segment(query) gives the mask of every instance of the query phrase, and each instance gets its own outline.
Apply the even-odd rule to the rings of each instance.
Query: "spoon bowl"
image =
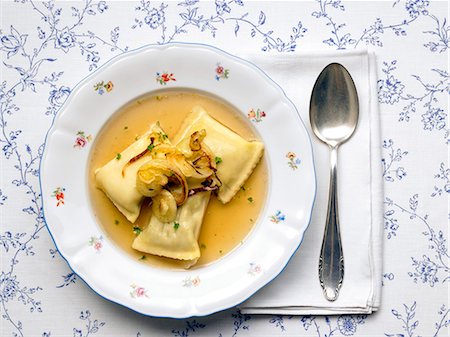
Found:
[[[310,102],[310,120],[313,131],[318,138],[323,142],[331,146],[337,146],[343,143],[350,138],[356,128],[359,114],[359,104],[356,89],[353,81],[347,70],[341,65],[337,63],[332,63],[325,67],[316,80]]]
[[[323,69],[316,81],[312,92],[310,104],[310,121],[313,132],[319,139],[330,147],[330,187],[327,215],[323,240],[319,261],[319,279],[326,298],[330,301],[336,300],[343,282],[344,272],[344,259],[340,234],[337,189],[337,153],[338,147],[349,139],[355,131],[359,116],[359,106],[358,97],[355,85],[348,71],[341,65],[337,63],[332,63]]]

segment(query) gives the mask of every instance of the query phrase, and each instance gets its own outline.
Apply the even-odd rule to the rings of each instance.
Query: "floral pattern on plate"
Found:
[[[300,123],[275,123],[270,126],[265,119],[269,114],[262,108],[271,107],[270,116],[275,116],[283,121],[298,117],[295,107],[271,80],[267,78],[254,66],[212,47],[175,44],[150,46],[121,55],[103,67],[95,74],[96,78],[108,80],[114,78],[114,88],[111,95],[106,94],[106,88],[101,87],[108,99],[99,99],[92,89],[93,84],[89,77],[71,92],[70,104],[62,107],[48,136],[42,159],[41,179],[45,195],[51,195],[56,186],[70,186],[70,207],[64,207],[63,212],[54,205],[56,199],[46,198],[44,205],[48,226],[61,251],[71,251],[65,257],[76,272],[82,268],[86,271],[84,280],[89,284],[100,278],[113,282],[116,290],[121,293],[119,304],[152,316],[185,317],[193,314],[201,316],[213,313],[221,306],[221,299],[214,294],[225,286],[230,286],[230,303],[238,304],[241,294],[251,294],[268,282],[278,273],[278,266],[287,262],[299,242],[300,235],[289,237],[272,234],[284,231],[283,226],[255,226],[254,234],[262,244],[251,244],[248,240],[238,250],[245,252],[245,260],[229,254],[224,258],[201,269],[167,274],[164,269],[147,267],[106,243],[106,238],[92,219],[90,207],[86,206],[87,184],[72,183],[72,176],[84,182],[88,177],[85,167],[88,156],[82,155],[69,161],[59,160],[66,154],[60,144],[68,138],[68,147],[72,148],[75,142],[84,155],[111,115],[111,109],[129,102],[129,94],[139,98],[143,91],[169,88],[176,84],[188,89],[206,91],[235,105],[249,124],[266,122],[258,131],[268,153],[281,154],[282,159],[286,153],[285,146],[297,141],[295,151],[302,154],[302,167],[304,174],[276,175],[271,183],[278,186],[289,184],[302,187],[300,191],[305,201],[300,205],[295,202],[295,209],[301,208],[308,214],[312,206],[315,188],[312,155],[307,132]],[[279,208],[295,220],[295,213],[289,201],[294,196],[284,192],[266,206],[270,213],[261,217],[260,222],[284,221],[284,214],[274,212]],[[257,262],[270,252],[263,249],[267,242],[273,242],[274,238],[284,247],[282,253],[273,264],[264,264],[264,271],[259,273],[257,277],[248,277],[249,262]],[[150,300],[145,308],[141,308],[128,294],[133,283],[137,289],[151,285],[151,298],[159,297],[157,303]],[[66,250],[64,246],[72,244],[74,237],[86,253],[83,260],[74,259],[73,250]],[[218,85],[215,70],[218,60],[224,68],[230,69],[228,79],[220,78],[223,82],[233,85]],[[192,312],[192,303],[198,299],[191,297],[198,292],[209,304]],[[272,161],[274,170],[286,170],[286,161]],[[283,134],[283,144],[270,141],[273,133]],[[301,234],[309,224],[301,219],[295,229]],[[134,270],[122,278],[116,278],[118,266],[123,270]],[[91,109],[80,109],[80,104],[86,104],[86,97],[92,101]],[[105,295],[108,290],[102,284],[96,289],[100,295]],[[173,299],[182,306],[175,310],[169,305]],[[181,292],[165,292],[168,286],[172,289],[186,289]],[[77,129],[64,128],[59,132],[61,125],[75,125]],[[229,271],[235,268],[243,275],[230,275]],[[141,230],[137,225],[128,227],[137,234]],[[253,96],[255,84],[259,89],[259,95]],[[116,153],[117,163],[123,159],[121,153]],[[167,61],[183,59],[181,66],[176,62]],[[259,267],[254,266],[253,273],[258,273]],[[135,297],[139,294],[143,294],[142,290],[137,290]],[[243,276],[248,282],[239,282]],[[118,60],[121,66],[113,67]],[[99,276],[99,269],[105,271]],[[92,119],[92,111],[97,112]],[[248,203],[253,201],[248,195]],[[162,91],[158,96],[165,97]],[[232,69],[239,69],[239,74]],[[82,121],[83,127],[77,125]]]
[[[252,262],[250,264],[249,262],[248,274],[250,274],[252,276],[256,276],[256,275],[261,273],[263,270],[260,264],[259,264]]]
[[[215,77],[218,82],[221,79],[228,79],[229,77],[229,69],[225,69],[221,64],[222,63],[217,63],[215,70]]]
[[[65,196],[64,191],[65,193],[65,188],[61,187],[57,187],[53,192],[52,197],[56,198],[56,206],[58,207],[65,204],[65,199],[64,201]]]
[[[172,81],[176,81],[176,78],[175,78],[173,73],[165,72],[161,73],[157,72],[156,75],[156,81],[161,85],[167,85],[167,83]]]
[[[75,143],[74,143],[73,147],[76,148],[80,149],[85,147],[92,139],[93,138],[92,135],[86,135],[84,131],[78,131],[76,135]]]
[[[275,214],[270,216],[270,220],[275,223],[280,223],[280,222],[285,220],[286,217],[285,216],[280,210],[277,210]]]
[[[103,247],[103,238],[102,236],[96,237],[98,236],[92,236],[89,241],[89,245],[92,246],[97,253],[100,253]]]
[[[199,276],[191,277],[193,276],[187,276],[182,282],[182,286],[188,288],[195,287],[199,286],[201,281]]]
[[[112,82],[110,81],[109,80],[106,84],[104,81],[100,81],[102,82],[99,82],[94,85],[94,89],[99,95],[103,95],[106,91],[108,93],[112,91],[114,86]]]
[[[149,298],[148,291],[143,287],[139,286],[135,284],[131,284],[130,287],[131,288],[130,295],[133,298],[140,298],[144,297]]]
[[[289,167],[295,170],[299,167],[297,166],[300,165],[301,161],[294,152],[288,152],[286,155],[287,160],[288,158],[288,163]]]
[[[252,108],[248,113],[247,116],[252,122],[254,122],[258,123],[262,121],[265,116],[266,118],[266,113],[260,109],[256,109],[256,110]]]

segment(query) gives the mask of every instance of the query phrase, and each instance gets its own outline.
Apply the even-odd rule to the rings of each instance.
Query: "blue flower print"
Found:
[[[231,8],[229,7],[227,2],[223,0],[217,0],[215,1],[216,7],[216,12],[218,15],[222,15],[225,13],[229,13],[231,12]]]
[[[165,19],[163,10],[159,10],[155,8],[152,8],[148,13],[144,20],[145,22],[150,28],[155,29],[157,28],[164,23]]]
[[[27,35],[20,35],[16,29],[15,29],[12,25],[10,29],[11,35],[2,35],[0,38],[0,50],[4,50],[7,54],[7,58],[9,58],[15,55],[26,41]]]
[[[408,0],[406,3],[405,7],[407,11],[412,18],[417,18],[420,14],[424,15],[428,15],[428,11],[427,8],[429,5],[429,0]]]
[[[393,104],[399,102],[402,93],[405,86],[398,80],[392,75],[390,75],[385,79],[378,80],[378,98],[380,103]]]
[[[413,266],[415,266],[415,272],[408,273],[411,278],[416,282],[420,279],[424,283],[428,283],[432,288],[439,280],[437,276],[438,267],[430,258],[423,254],[423,258],[420,262],[412,257],[413,262]]]
[[[0,275],[0,298],[2,302],[7,302],[10,300],[14,299],[17,293],[18,289],[18,283],[16,280],[16,276],[10,277],[11,276],[2,272]]]
[[[53,106],[58,107],[62,106],[62,105],[65,101],[71,92],[69,88],[65,86],[61,86],[59,89],[55,89],[51,91],[49,97],[49,101]]]
[[[446,125],[446,120],[447,114],[445,114],[441,108],[433,108],[429,107],[431,108],[424,114],[422,114],[423,129],[431,131],[435,129],[439,130],[443,129]]]
[[[357,324],[353,316],[340,316],[337,321],[337,323],[340,333],[345,336],[349,336],[354,335],[355,331],[356,333]]]
[[[97,6],[98,11],[101,13],[102,13],[109,8],[108,7],[108,6],[105,1],[100,1]]]
[[[75,36],[67,26],[62,30],[58,30],[56,33],[55,46],[56,49],[60,49],[64,51],[66,54],[69,50],[69,49],[75,45]]]
[[[437,184],[434,186],[434,190],[430,197],[434,197],[443,195],[443,193],[450,193],[450,169],[443,163],[445,162],[441,162],[440,166],[439,171],[438,173],[434,175],[434,178],[441,184]],[[439,186],[435,186],[437,185],[441,185]]]

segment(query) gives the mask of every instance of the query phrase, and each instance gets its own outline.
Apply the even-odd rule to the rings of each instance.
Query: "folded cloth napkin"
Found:
[[[283,272],[273,281],[240,306],[241,313],[258,314],[283,314],[290,315],[371,313],[379,308],[382,277],[383,189],[381,158],[380,125],[376,87],[376,64],[375,55],[366,51],[354,51],[350,52],[277,54],[268,55],[250,54],[240,55],[257,65],[279,84],[296,106],[312,139],[317,181],[317,192],[311,222],[305,234],[302,244]],[[309,102],[313,86],[318,75],[326,65],[334,62],[340,63],[348,69],[355,83],[359,98],[360,113],[357,127],[351,139],[339,148],[338,159],[338,189],[340,225],[345,267],[344,280],[338,299],[332,303],[325,299],[318,279],[318,263],[326,216],[329,188],[329,149],[313,135],[309,121]]]

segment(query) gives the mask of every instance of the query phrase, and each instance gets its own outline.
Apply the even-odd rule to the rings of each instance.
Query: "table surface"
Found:
[[[431,2],[427,0],[389,1],[355,1],[325,0],[293,2],[222,0],[199,2],[195,0],[156,2],[107,1],[43,2],[21,0],[0,2],[0,53],[1,57],[0,106],[1,179],[0,192],[1,227],[0,232],[1,271],[0,276],[0,336],[7,336],[229,336],[449,336],[450,314],[449,300],[450,258],[448,247],[448,198],[450,191],[450,173],[448,159],[449,127],[447,120],[450,90],[448,62],[450,42],[449,7],[447,1]],[[382,160],[385,195],[384,268],[381,309],[371,316],[348,315],[338,316],[244,316],[235,308],[210,316],[179,320],[148,318],[102,299],[77,278],[58,254],[43,222],[39,181],[39,164],[46,133],[56,113],[75,85],[85,76],[114,56],[149,43],[167,43],[174,41],[207,43],[231,52],[261,51],[274,54],[315,50],[332,50],[370,47],[378,57],[378,90],[382,127]]]

